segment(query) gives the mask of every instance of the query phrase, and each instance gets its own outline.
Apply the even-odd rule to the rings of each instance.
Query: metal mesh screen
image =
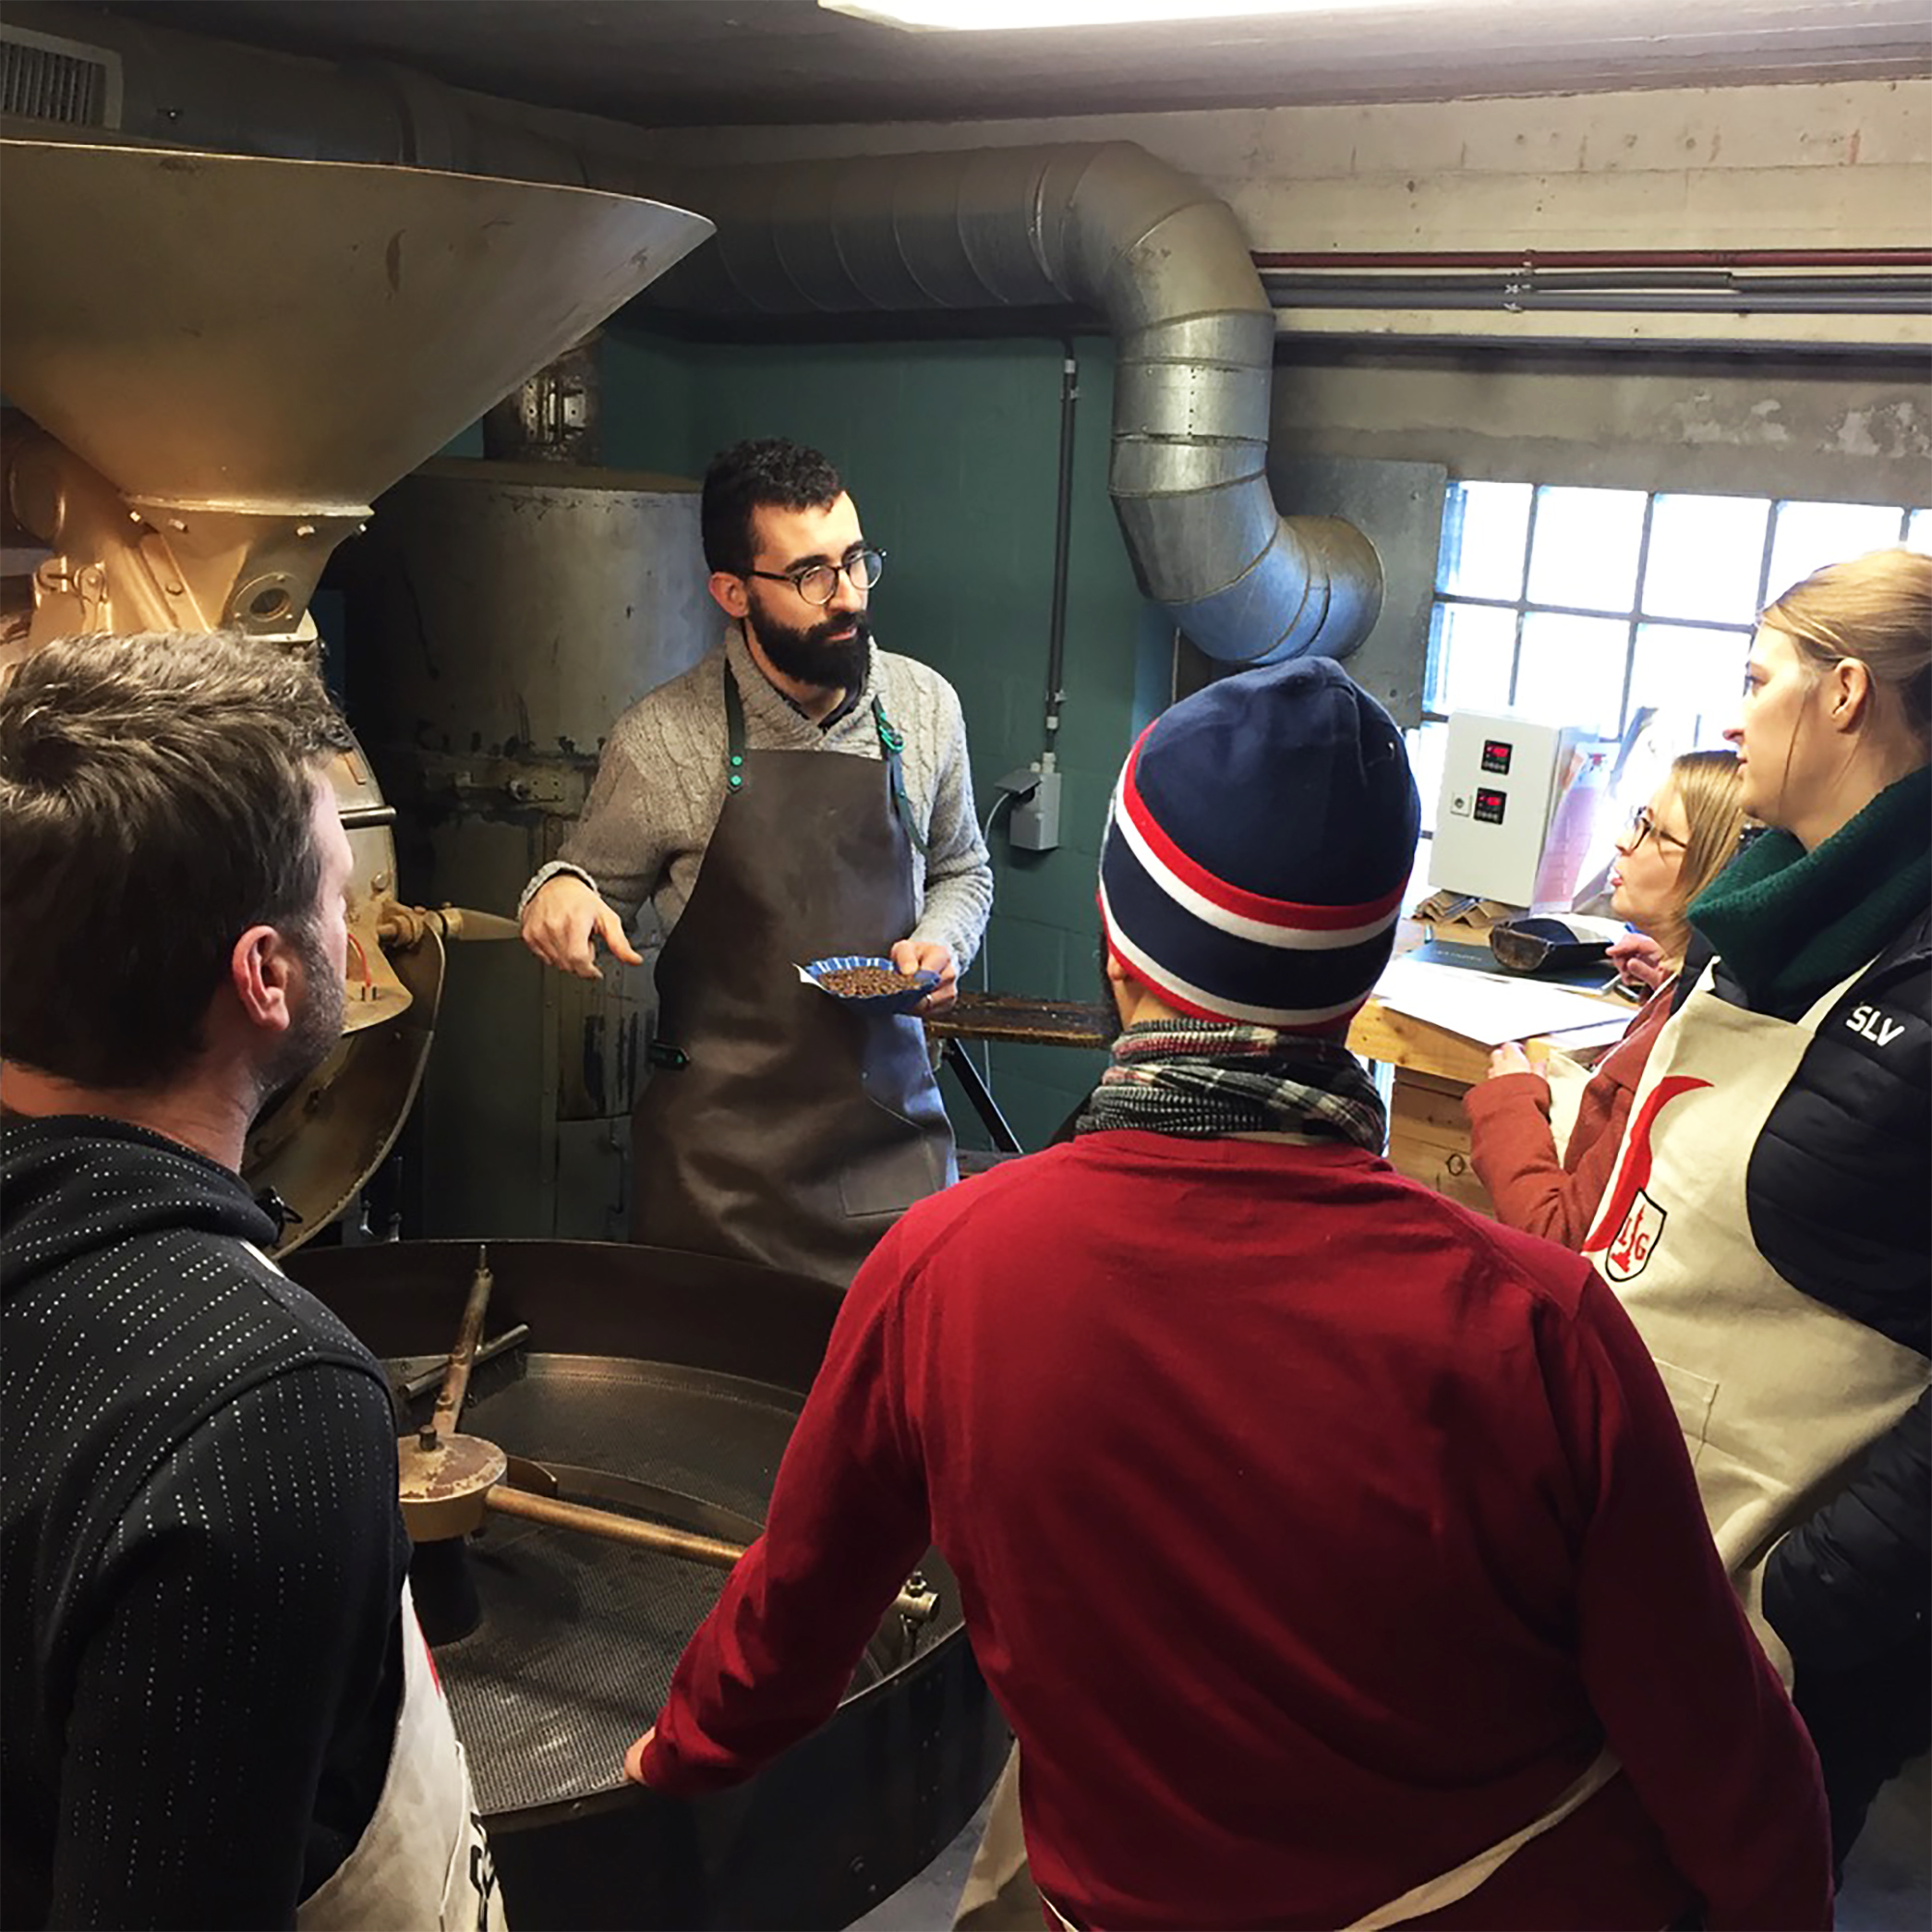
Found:
[[[724,1587],[724,1572],[581,1534],[494,1515],[468,1550],[484,1618],[471,1636],[438,1648],[437,1661],[486,1817],[494,1818],[615,1790],[621,1784],[621,1753],[658,1710],[682,1648]],[[481,1383],[463,1427],[530,1460],[582,1466],[688,1494],[760,1522],[796,1406],[781,1392],[700,1373],[629,1361],[536,1356],[524,1378],[491,1394]]]

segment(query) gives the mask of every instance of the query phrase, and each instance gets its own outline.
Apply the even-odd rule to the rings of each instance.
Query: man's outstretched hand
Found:
[[[596,961],[594,942],[600,940],[613,956],[632,965],[641,964],[641,956],[630,945],[619,917],[587,883],[572,874],[561,872],[546,882],[527,903],[522,921],[523,942],[546,964],[578,977],[596,980],[604,977]]]

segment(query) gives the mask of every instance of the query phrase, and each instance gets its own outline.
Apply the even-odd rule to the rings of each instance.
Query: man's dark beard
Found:
[[[747,623],[772,666],[784,676],[818,689],[853,692],[863,687],[867,668],[870,633],[865,613],[834,613],[802,630],[781,623],[754,606],[748,613]],[[834,639],[849,626],[853,628],[850,638]]]
[[[346,1009],[346,986],[340,964],[329,959],[313,925],[306,925],[291,935],[303,964],[304,989],[300,1005],[270,1061],[260,1070],[259,1087],[263,1097],[255,1119],[265,1117],[323,1064],[340,1040]]]

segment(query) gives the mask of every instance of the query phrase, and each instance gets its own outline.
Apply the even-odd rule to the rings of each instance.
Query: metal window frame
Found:
[[[1431,604],[1431,622],[1425,648],[1419,730],[1448,722],[1449,711],[1436,708],[1430,658],[1436,635],[1436,612],[1457,607],[1513,611],[1515,616],[1507,702],[1515,707],[1521,667],[1524,619],[1531,614],[1564,615],[1626,624],[1623,671],[1617,730],[1627,729],[1639,630],[1646,625],[1708,632],[1731,632],[1747,642],[1756,628],[1754,620],[1741,624],[1653,615],[1641,607],[1657,500],[1663,496],[1727,494],[1662,489],[1646,492],[1629,607],[1623,610],[1596,610],[1531,600],[1528,594],[1528,574],[1540,508],[1547,490],[1588,486],[1530,483],[1531,498],[1523,528],[1518,597],[1511,599],[1474,596],[1441,589],[1441,551]],[[1756,610],[1768,602],[1770,574],[1781,518],[1789,508],[1815,504],[1816,498],[1738,497],[1732,500],[1766,503],[1769,510],[1757,576]],[[1862,507],[1897,508],[1897,543],[1906,543],[1917,505]],[[1456,492],[1464,482],[1507,479],[1451,477],[1444,512],[1445,536]]]

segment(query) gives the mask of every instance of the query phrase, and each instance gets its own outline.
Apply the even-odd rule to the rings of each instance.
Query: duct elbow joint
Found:
[[[1383,567],[1373,541],[1353,525],[1339,519],[1295,519],[1310,557],[1310,582],[1325,584],[1325,606],[1319,626],[1303,649],[1343,660],[1354,651],[1373,629],[1380,612],[1384,586]]]
[[[1190,601],[1167,601],[1166,608],[1196,647],[1217,661],[1251,668],[1311,654],[1346,659],[1372,630],[1379,612],[1383,580],[1380,559],[1372,542],[1351,525],[1336,518],[1282,518],[1264,551],[1241,576],[1221,589]]]

